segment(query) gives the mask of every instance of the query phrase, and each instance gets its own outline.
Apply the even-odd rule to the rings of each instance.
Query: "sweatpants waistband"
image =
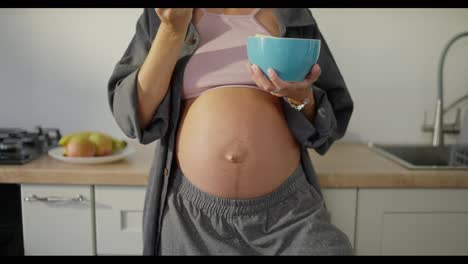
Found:
[[[180,195],[184,198],[192,202],[193,205],[202,210],[215,214],[228,216],[251,214],[271,207],[279,203],[297,191],[304,190],[307,188],[313,188],[307,181],[301,163],[300,163],[293,172],[277,189],[270,193],[259,197],[246,199],[238,199],[224,198],[208,194],[192,184],[183,174],[179,166],[176,166],[175,176],[172,188],[174,192]]]

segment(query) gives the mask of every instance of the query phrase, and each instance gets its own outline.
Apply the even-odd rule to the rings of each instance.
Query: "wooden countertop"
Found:
[[[325,156],[319,156],[313,149],[309,150],[315,168],[322,188],[354,188],[358,187],[365,188],[468,188],[468,170],[409,170],[390,160],[376,153],[363,144],[351,143],[335,143]],[[147,177],[152,161],[154,145],[143,146],[139,145],[134,145],[137,149],[136,153],[124,160],[114,163],[94,165],[84,165],[70,164],[55,160],[46,155],[25,165],[0,165],[0,183],[39,184],[75,184],[98,185],[136,185],[144,186],[147,182]]]
[[[323,156],[318,155],[315,151],[309,150],[313,164],[319,177],[320,184],[325,188],[343,188],[348,187],[371,188],[468,188],[468,170],[409,170],[395,162],[377,153],[364,144],[344,143],[337,143]]]
[[[0,165],[0,183],[17,183],[50,184],[85,184],[89,185],[93,184],[98,185],[146,185],[148,172],[149,172],[154,152],[154,145],[141,145],[130,142],[135,149],[135,153],[124,159],[117,162],[102,164],[87,165],[81,164],[71,164],[56,160],[47,155],[44,155],[38,159],[23,165]]]

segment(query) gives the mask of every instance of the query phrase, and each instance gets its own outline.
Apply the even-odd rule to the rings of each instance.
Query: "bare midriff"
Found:
[[[181,115],[178,126],[176,146],[176,158],[179,166],[185,177],[194,185],[204,192],[223,198],[254,198],[270,193],[279,187],[292,173],[300,163],[300,148],[289,128],[283,112],[281,103],[282,99],[261,90],[243,87],[225,87],[218,89],[210,90],[195,98],[190,98],[183,101]]]

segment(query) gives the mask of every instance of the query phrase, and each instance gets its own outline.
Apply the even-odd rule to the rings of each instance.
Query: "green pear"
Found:
[[[124,141],[119,140],[115,139],[113,139],[113,151],[114,153],[120,151],[126,147],[126,142]]]

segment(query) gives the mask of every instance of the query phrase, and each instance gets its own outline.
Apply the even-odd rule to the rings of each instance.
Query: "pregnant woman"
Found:
[[[344,233],[331,224],[307,149],[312,148],[323,155],[333,142],[344,135],[353,109],[353,103],[339,70],[308,8],[288,9],[232,8],[159,8],[145,10],[138,22],[135,36],[111,76],[108,89],[110,107],[119,126],[130,138],[137,138],[143,145],[157,140],[155,156],[147,187],[144,216],[144,255],[350,255],[352,251],[349,240]],[[249,63],[246,51],[246,38],[256,34],[284,37],[321,39],[322,45],[319,59],[303,82],[287,82],[280,79],[273,69],[268,72],[270,79],[266,78],[258,67]]]

